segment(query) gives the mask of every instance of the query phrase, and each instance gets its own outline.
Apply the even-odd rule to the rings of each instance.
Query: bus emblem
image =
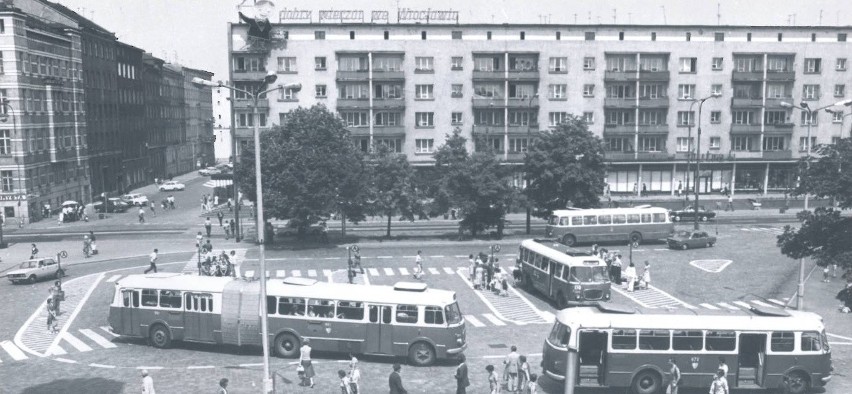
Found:
[[[699,364],[700,358],[696,356],[691,358],[691,365],[693,369],[694,370],[698,368]]]
[[[330,323],[327,322],[323,325],[325,325],[325,330],[327,334],[330,334],[332,329]]]

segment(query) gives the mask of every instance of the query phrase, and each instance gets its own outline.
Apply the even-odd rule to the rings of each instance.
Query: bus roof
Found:
[[[590,215],[620,214],[637,213],[667,213],[668,209],[659,207],[655,207],[644,205],[631,208],[612,208],[590,209],[576,209],[554,210],[552,214],[556,216],[567,216]]]
[[[747,310],[706,310],[647,308],[636,307],[618,308],[596,307],[592,306],[565,309],[557,313],[557,321],[578,328],[606,328],[708,330],[769,331],[777,330],[796,331],[803,331],[807,330],[820,331],[824,328],[822,318],[815,313],[795,311],[773,308]],[[774,310],[778,314],[772,314]]]
[[[453,291],[438,289],[431,289],[424,285],[420,286],[406,282],[400,282],[394,286],[375,285],[367,286],[357,286],[339,283],[316,282],[312,284],[288,284],[286,280],[271,280],[267,281],[268,295],[322,299],[340,299],[373,303],[414,304],[422,305],[429,304],[444,306],[456,302],[456,295]]]
[[[606,266],[605,262],[597,256],[593,256],[588,253],[579,251],[568,247],[551,239],[528,239],[522,241],[520,246],[548,258],[549,259],[570,266]]]
[[[194,275],[175,273],[167,273],[162,273],[129,275],[117,281],[115,284],[121,288],[128,288],[174,290],[178,290],[196,292],[214,292],[221,293],[228,282],[235,280],[231,277],[212,277],[208,276],[202,277]]]

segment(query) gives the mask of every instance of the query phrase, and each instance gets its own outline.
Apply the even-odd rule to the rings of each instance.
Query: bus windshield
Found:
[[[559,217],[555,215],[553,215],[550,217],[549,224],[552,225],[558,225],[559,223]]]
[[[554,325],[548,338],[548,341],[555,346],[562,347],[566,347],[570,339],[571,332],[571,328],[558,322],[557,321]]]
[[[462,322],[462,315],[459,307],[457,303],[453,303],[445,307],[446,320],[448,324],[456,324]]]
[[[603,282],[607,279],[606,267],[600,266],[594,267],[570,267],[571,281],[582,282]]]

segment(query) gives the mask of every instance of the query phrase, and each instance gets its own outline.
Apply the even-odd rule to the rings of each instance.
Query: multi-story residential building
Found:
[[[218,161],[227,161],[231,159],[232,155],[231,122],[231,93],[230,89],[218,88],[213,90],[213,107],[215,143],[214,144],[215,156]]]
[[[168,124],[166,116],[166,100],[163,96],[164,91],[163,86],[164,61],[153,56],[149,53],[144,53],[143,60],[142,78],[144,87],[144,102],[146,123],[145,142],[148,167],[153,177],[159,179],[164,179],[169,173],[166,162],[167,138],[167,132],[175,130],[175,125]]]
[[[152,171],[148,165],[146,144],[145,126],[146,122],[144,96],[144,85],[142,77],[144,50],[116,41],[117,83],[118,125],[121,150],[121,174],[122,178],[118,186],[120,190],[126,190],[138,187],[150,182],[153,178]]]
[[[248,24],[230,25],[231,80],[236,87],[256,86],[270,70],[276,73],[280,84],[300,82],[303,90],[270,93],[260,104],[262,128],[282,123],[288,110],[320,103],[337,112],[346,123],[356,144],[365,150],[378,143],[388,145],[417,165],[433,164],[433,154],[452,130],[459,129],[475,150],[477,141],[489,145],[509,164],[522,164],[526,148],[540,131],[558,125],[569,113],[584,117],[591,131],[604,140],[609,168],[607,179],[612,192],[670,193],[692,181],[696,150],[702,162],[697,184],[702,194],[727,188],[739,191],[780,191],[795,185],[795,161],[807,153],[807,124],[811,123],[811,145],[832,143],[837,138],[850,136],[842,116],[821,113],[813,120],[780,102],[807,103],[812,109],[850,98],[845,89],[852,81],[847,65],[849,27],[728,26],[409,24],[273,23],[271,36],[286,41],[286,45],[247,45]],[[253,120],[247,98],[235,95],[234,122],[239,145],[250,142]],[[702,105],[700,118],[695,100],[719,94]]]
[[[185,79],[182,73],[181,67],[166,63],[163,67],[161,87],[162,91],[161,96],[164,100],[163,115],[166,126],[166,173],[167,177],[192,171],[195,167],[196,161],[192,155],[192,149],[187,144],[187,137],[186,110],[184,94]]]
[[[200,78],[209,80],[214,74],[209,72],[186,67],[182,67],[186,120],[186,135],[187,141],[192,151],[192,157],[196,160],[195,165],[200,168],[215,164],[213,124],[214,124],[212,99],[212,90],[208,87],[195,85],[191,82],[193,78]]]

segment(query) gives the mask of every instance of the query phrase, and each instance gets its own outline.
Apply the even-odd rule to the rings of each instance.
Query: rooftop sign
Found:
[[[432,10],[431,8],[424,10],[415,10],[407,8],[398,9],[398,22],[400,23],[409,21],[414,22],[454,22],[458,23],[458,11],[446,10]]]
[[[319,23],[329,22],[352,23],[364,23],[364,11],[360,10],[321,10],[319,13]]]
[[[312,11],[308,10],[289,9],[285,8],[279,12],[279,23],[290,22],[305,22],[310,23],[312,20]]]

